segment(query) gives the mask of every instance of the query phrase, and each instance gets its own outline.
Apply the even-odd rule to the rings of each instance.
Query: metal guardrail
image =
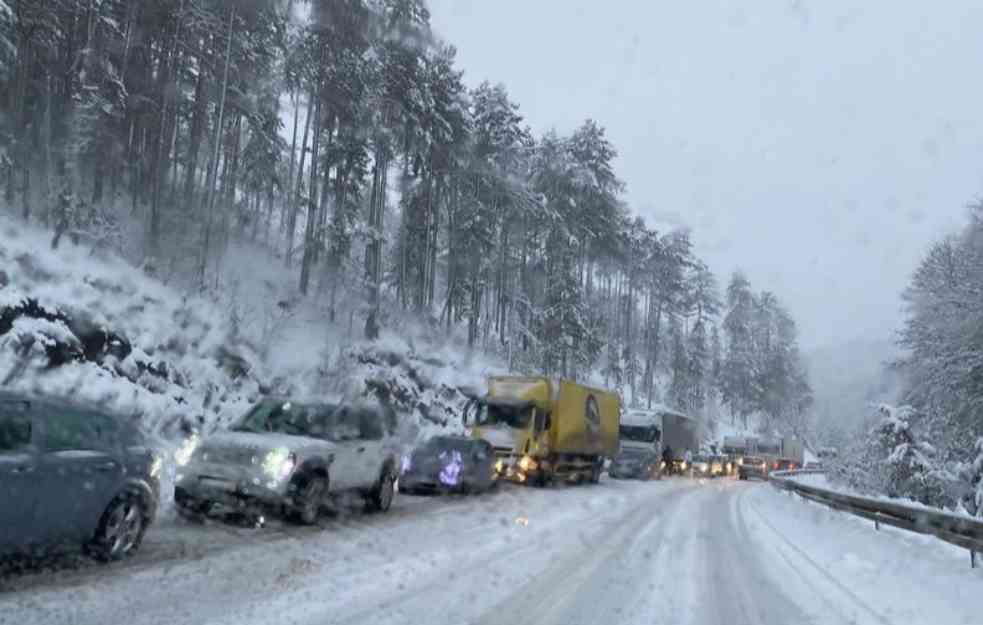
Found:
[[[797,476],[813,474],[825,474],[823,470],[800,470],[796,471],[776,471],[769,474],[769,481],[777,488],[793,492],[807,499],[874,521],[875,529],[882,523],[910,531],[935,537],[949,543],[969,550],[971,567],[976,568],[978,554],[983,552],[983,521],[956,515],[947,512],[838,492],[799,482],[793,478]]]

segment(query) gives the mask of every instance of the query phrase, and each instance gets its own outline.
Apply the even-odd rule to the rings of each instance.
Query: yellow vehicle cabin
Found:
[[[547,484],[556,479],[585,479],[595,482],[599,479],[605,458],[611,458],[617,453],[620,412],[620,400],[616,394],[570,381],[540,377],[501,376],[488,379],[488,395],[471,403],[465,413],[465,424],[473,437],[487,440],[494,448],[498,459],[496,466],[500,476],[520,482]]]

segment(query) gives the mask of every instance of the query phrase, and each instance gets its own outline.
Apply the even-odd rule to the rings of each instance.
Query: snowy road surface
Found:
[[[723,480],[698,482],[678,479],[649,483],[605,481],[600,485],[551,490],[508,488],[499,493],[469,499],[401,498],[389,515],[355,515],[326,521],[321,528],[269,527],[255,531],[212,522],[202,528],[166,518],[152,530],[142,552],[131,561],[106,567],[84,564],[80,569],[7,578],[0,587],[0,623],[7,624],[280,624],[445,623],[510,624],[644,623],[737,625],[802,624],[979,624],[983,618],[983,573],[969,569],[967,552],[896,530],[875,531],[870,523],[806,502],[762,484]]]

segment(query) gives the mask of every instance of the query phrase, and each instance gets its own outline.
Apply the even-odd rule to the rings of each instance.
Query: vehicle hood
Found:
[[[333,450],[336,446],[330,442],[310,437],[271,433],[232,432],[228,431],[210,436],[203,441],[199,450],[199,460],[210,463],[253,464],[260,464],[268,453],[277,449],[283,449],[300,454],[312,450]]]

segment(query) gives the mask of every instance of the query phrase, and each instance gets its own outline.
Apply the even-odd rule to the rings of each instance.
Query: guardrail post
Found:
[[[976,568],[976,551],[972,550],[970,550],[971,560],[971,568]]]
[[[875,526],[875,530],[879,530],[879,523],[876,519],[874,522]]]

